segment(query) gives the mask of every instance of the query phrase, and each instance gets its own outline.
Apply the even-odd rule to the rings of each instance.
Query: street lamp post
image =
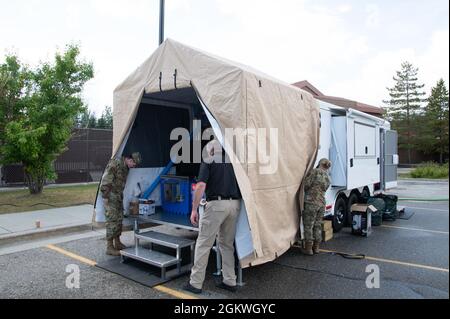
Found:
[[[165,0],[160,0],[160,21],[159,38],[159,45],[161,45],[164,41],[164,18],[165,12],[164,14],[165,8]]]

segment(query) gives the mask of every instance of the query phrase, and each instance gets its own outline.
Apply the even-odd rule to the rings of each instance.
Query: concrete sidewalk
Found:
[[[31,212],[7,214],[0,215],[0,241],[20,237],[31,236],[45,233],[61,231],[70,229],[83,228],[87,229],[92,224],[93,210],[93,205],[85,205],[79,206],[44,210]],[[36,221],[40,221],[41,226],[40,229],[36,228]]]

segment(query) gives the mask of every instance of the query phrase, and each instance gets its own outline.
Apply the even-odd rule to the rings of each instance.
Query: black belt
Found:
[[[213,201],[230,200],[240,200],[241,198],[234,197],[220,196],[212,196],[207,198],[207,201]]]

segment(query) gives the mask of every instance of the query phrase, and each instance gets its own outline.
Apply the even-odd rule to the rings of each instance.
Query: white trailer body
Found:
[[[351,109],[347,109],[324,102],[319,101],[321,112],[320,146],[317,159],[317,163],[321,158],[329,158],[332,162],[331,177],[332,185],[326,194],[326,212],[325,217],[332,218],[335,231],[341,230],[343,226],[350,223],[350,206],[359,201],[362,197],[386,190],[397,186],[397,167],[398,163],[397,146],[397,133],[390,130],[390,123],[382,119]]]

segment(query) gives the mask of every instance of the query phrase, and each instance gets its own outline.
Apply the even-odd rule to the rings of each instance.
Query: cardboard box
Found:
[[[325,231],[333,231],[332,222],[333,221],[328,220],[324,220],[322,223],[322,230]]]
[[[361,236],[366,237],[370,235],[372,231],[372,213],[374,213],[378,210],[372,205],[364,204],[356,204],[351,206],[352,224],[352,234]]]
[[[373,205],[365,204],[355,204],[351,206],[351,211],[354,212],[362,212],[364,213],[369,212],[373,213],[377,212],[377,210]]]
[[[154,204],[149,204],[141,203],[139,206],[139,215],[148,216],[155,214],[157,212],[155,211],[156,205]]]
[[[331,240],[332,238],[333,240],[333,232],[332,230],[330,231],[324,231],[322,232],[322,236],[323,242],[326,242]]]

